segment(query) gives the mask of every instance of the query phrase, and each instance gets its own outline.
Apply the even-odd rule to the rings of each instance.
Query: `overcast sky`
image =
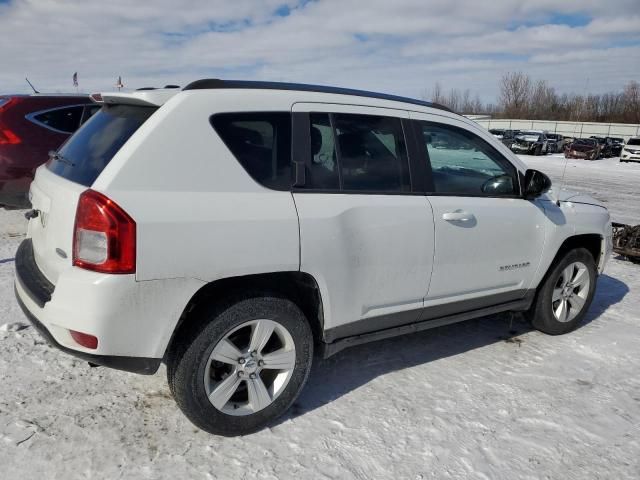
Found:
[[[536,79],[548,79],[560,92],[602,92],[620,89],[629,80],[640,80],[640,0],[321,0],[313,1],[253,0],[77,0],[0,0],[0,93],[28,92],[25,75],[42,91],[73,91],[72,75],[77,70],[81,91],[112,90],[120,74],[127,88],[173,84],[184,85],[193,80],[206,77],[306,82],[367,89],[418,97],[431,90],[437,80],[445,87],[468,88],[487,102],[496,99],[499,76],[508,71],[524,71]]]

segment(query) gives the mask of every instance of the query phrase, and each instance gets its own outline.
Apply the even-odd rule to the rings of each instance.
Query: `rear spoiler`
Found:
[[[154,89],[156,90],[138,91],[130,93],[116,92],[95,93],[90,95],[91,100],[100,104],[120,104],[158,107],[162,105],[172,97],[177,94],[180,90],[172,89]]]

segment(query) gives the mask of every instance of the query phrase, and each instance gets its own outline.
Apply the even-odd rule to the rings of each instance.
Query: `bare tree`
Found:
[[[513,118],[517,118],[526,116],[528,103],[531,93],[531,80],[529,76],[520,72],[510,72],[502,76],[500,87],[500,93],[499,102],[506,116]]]
[[[622,94],[623,100],[623,120],[632,123],[640,123],[640,84],[636,81],[630,81],[625,87]]]
[[[435,84],[430,94],[424,93],[423,97],[450,108],[455,111],[467,114],[489,114],[498,118],[521,118],[562,121],[582,121],[605,122],[640,123],[640,83],[633,81],[626,84],[622,91],[599,94],[586,94],[564,93],[559,95],[551,85],[545,80],[532,81],[530,77],[520,72],[510,73],[503,75],[500,84],[500,93],[498,105],[482,103],[477,93],[473,96],[469,88],[463,91],[453,88],[446,93],[439,82]]]
[[[442,88],[439,82],[436,82],[433,88],[432,94],[431,96],[431,100],[433,103],[442,104],[444,103],[445,99],[442,89]]]

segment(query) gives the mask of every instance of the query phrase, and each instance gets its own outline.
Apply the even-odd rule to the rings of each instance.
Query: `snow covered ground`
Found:
[[[181,415],[170,396],[163,369],[151,378],[90,366],[49,347],[26,322],[13,298],[13,255],[24,233],[23,211],[0,211],[0,479],[42,478],[277,479],[287,478],[366,479],[378,478],[437,479],[640,479],[640,267],[614,257],[601,279],[586,322],[572,334],[554,338],[531,330],[525,322],[505,316],[492,317],[353,348],[315,366],[306,389],[290,413],[271,428],[245,438],[220,438],[198,431]],[[569,160],[565,184],[606,200],[615,220],[640,224],[640,165],[621,164],[612,159],[593,162]],[[565,162],[558,156],[522,157],[532,167],[544,170],[557,182]]]

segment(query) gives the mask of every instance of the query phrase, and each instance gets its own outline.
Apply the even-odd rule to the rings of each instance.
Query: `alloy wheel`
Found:
[[[211,404],[220,411],[226,414],[238,416],[253,414],[271,405],[287,386],[294,370],[296,361],[295,345],[292,336],[284,326],[274,321],[266,319],[259,319],[245,322],[230,331],[216,344],[208,358],[204,374],[205,391]]]
[[[591,281],[589,270],[585,264],[581,262],[573,262],[563,269],[559,277],[553,290],[552,299],[552,310],[555,317],[559,322],[568,322],[574,319],[583,309],[588,295]]]

